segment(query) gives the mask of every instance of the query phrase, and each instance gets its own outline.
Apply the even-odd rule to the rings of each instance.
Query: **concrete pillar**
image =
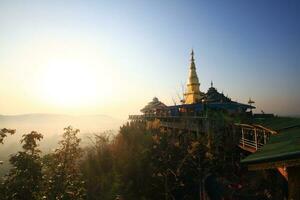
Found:
[[[296,166],[294,167],[288,167],[288,186],[289,200],[299,200],[300,198],[300,166]]]

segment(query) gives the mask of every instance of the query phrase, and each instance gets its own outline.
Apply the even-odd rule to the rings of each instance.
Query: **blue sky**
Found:
[[[4,84],[0,88],[0,113],[7,114],[57,112],[81,114],[92,113],[124,116],[136,112],[155,95],[168,104],[172,104],[172,98],[177,99],[177,93],[181,93],[181,84],[185,84],[187,78],[190,52],[192,47],[195,52],[197,70],[201,85],[201,90],[206,92],[212,79],[216,88],[238,101],[247,102],[249,97],[256,101],[257,111],[273,112],[281,115],[300,114],[300,19],[300,1],[278,1],[274,0],[234,1],[123,1],[9,1],[1,0],[0,5],[0,77]],[[94,60],[94,65],[101,81],[96,89],[100,94],[94,103],[82,102],[73,106],[59,105],[39,98],[41,89],[31,89],[39,84],[42,69],[52,60],[62,60],[71,59],[75,64],[79,58],[84,67],[86,61]],[[78,96],[68,96],[74,98],[80,98],[80,90]]]

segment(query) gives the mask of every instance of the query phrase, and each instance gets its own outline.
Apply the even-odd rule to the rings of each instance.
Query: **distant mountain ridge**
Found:
[[[20,115],[0,115],[0,128],[5,128],[16,129],[16,135],[8,137],[5,141],[5,145],[18,142],[23,134],[28,133],[32,131],[38,131],[44,135],[44,140],[52,139],[50,140],[58,140],[58,136],[62,134],[65,127],[70,126],[80,130],[80,134],[83,140],[85,136],[96,133],[98,134],[109,130],[113,132],[117,132],[119,128],[124,122],[124,120],[117,119],[106,115],[75,115],[53,114],[24,114]]]
[[[7,125],[16,125],[17,127],[21,125],[25,125],[27,127],[31,125],[34,127],[38,127],[44,125],[50,126],[54,123],[56,123],[52,125],[70,125],[74,126],[78,125],[85,130],[89,125],[93,128],[106,129],[113,129],[117,128],[122,124],[122,120],[114,118],[110,116],[106,115],[76,115],[56,114],[38,113],[36,114],[32,114],[10,115],[0,115],[0,127]]]
[[[39,142],[41,151],[44,153],[48,153],[57,147],[62,135],[64,127],[71,126],[75,128],[80,129],[79,137],[82,138],[81,146],[85,146],[91,144],[89,138],[93,138],[93,134],[101,134],[109,130],[109,134],[116,134],[120,126],[124,123],[124,120],[117,119],[107,115],[75,115],[53,114],[38,114],[7,115],[0,115],[0,129],[5,128],[16,129],[16,133],[14,135],[10,135],[4,139],[4,144],[0,144],[0,160],[4,161],[4,165],[0,165],[0,175],[2,175],[6,172],[9,167],[8,160],[9,156],[18,152],[21,148],[20,140],[23,134],[29,133],[32,131],[36,131],[43,134],[44,138]]]
[[[29,113],[31,114],[27,114],[11,115],[1,115],[0,113],[0,120],[17,119],[22,119],[27,120],[31,118],[31,119],[38,118],[38,119],[45,118],[52,118],[54,119],[58,117],[71,118],[81,118],[90,117],[105,118],[114,120],[118,120],[117,119],[112,117],[108,115],[99,115],[101,114],[95,115],[76,115],[60,114],[56,114],[38,113]]]

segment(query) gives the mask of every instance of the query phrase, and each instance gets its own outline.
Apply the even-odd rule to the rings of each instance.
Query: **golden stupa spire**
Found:
[[[191,60],[189,74],[188,84],[199,84],[200,86],[198,78],[196,71],[195,61],[194,58],[194,52],[192,48],[191,57],[190,62]]]
[[[185,102],[186,104],[190,104],[199,102],[202,98],[202,94],[200,91],[200,84],[198,79],[194,57],[194,52],[192,48],[190,63],[189,74],[189,75],[187,83],[187,92],[184,94],[185,98]]]
[[[194,63],[194,50],[192,48],[191,55],[191,62]]]

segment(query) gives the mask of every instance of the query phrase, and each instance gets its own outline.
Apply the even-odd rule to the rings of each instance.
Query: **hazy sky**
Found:
[[[45,113],[90,114],[105,114],[122,118],[131,113],[138,113],[140,109],[155,96],[167,104],[172,104],[172,98],[178,101],[177,94],[181,94],[181,86],[187,79],[190,49],[194,48],[198,75],[201,83],[201,90],[206,92],[212,79],[216,88],[238,101],[247,102],[249,97],[256,101],[257,111],[273,112],[279,114],[300,114],[300,1],[253,0],[221,1],[154,0],[148,1],[101,1],[51,0],[47,1],[11,0],[0,0],[0,114]]]

